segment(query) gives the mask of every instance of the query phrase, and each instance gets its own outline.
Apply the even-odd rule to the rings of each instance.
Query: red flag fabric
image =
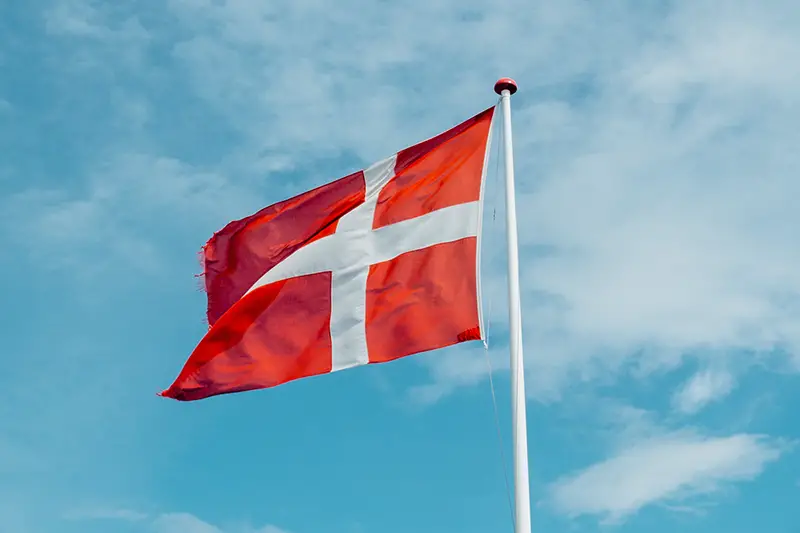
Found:
[[[209,331],[195,348],[176,380],[162,395],[186,402],[216,395],[276,386],[292,380],[366,364],[382,362],[467,341],[482,339],[478,262],[483,187],[494,108],[489,108],[446,132],[408,148],[368,168],[266,208],[249,217],[230,223],[211,237],[203,250],[204,273],[208,302]]]

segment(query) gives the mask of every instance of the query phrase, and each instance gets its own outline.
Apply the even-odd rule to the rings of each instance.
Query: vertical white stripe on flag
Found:
[[[363,257],[353,257],[352,263],[343,270],[334,271],[332,275],[330,332],[332,341],[332,372],[369,363],[365,325],[367,280],[369,271],[369,260],[365,261],[370,255],[367,237],[372,231],[375,208],[380,191],[393,177],[396,159],[396,155],[372,165],[364,171],[366,195],[365,202],[342,217],[338,222],[336,234],[345,234],[354,242],[356,254]],[[362,247],[355,243],[363,243]]]

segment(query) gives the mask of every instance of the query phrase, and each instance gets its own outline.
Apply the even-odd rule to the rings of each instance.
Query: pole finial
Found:
[[[510,78],[505,77],[498,80],[495,84],[494,89],[497,94],[502,94],[502,90],[508,90],[512,95],[516,92],[518,88],[517,84],[514,80]]]

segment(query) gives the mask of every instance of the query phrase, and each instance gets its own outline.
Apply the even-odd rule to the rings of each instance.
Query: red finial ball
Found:
[[[518,87],[516,83],[513,79],[509,78],[501,78],[495,83],[494,89],[497,94],[501,94],[503,90],[507,90],[513,95],[517,91]]]

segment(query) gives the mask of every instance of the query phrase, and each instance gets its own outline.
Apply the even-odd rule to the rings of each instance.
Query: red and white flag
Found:
[[[185,401],[196,400],[216,395],[275,386],[292,380],[371,363],[378,363],[483,337],[479,285],[479,245],[484,179],[494,107],[437,136],[408,148],[363,170],[262,210],[249,217],[228,224],[208,241],[203,252],[210,329],[194,350],[174,383],[160,395]]]

